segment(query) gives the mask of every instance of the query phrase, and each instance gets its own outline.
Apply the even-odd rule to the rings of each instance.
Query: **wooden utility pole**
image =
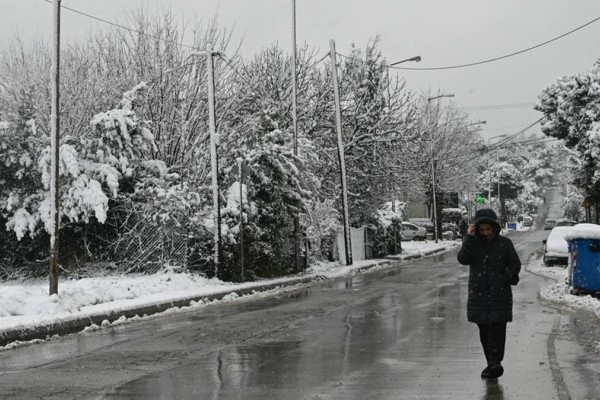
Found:
[[[59,235],[60,221],[59,202],[60,198],[59,189],[59,137],[60,121],[59,117],[60,107],[59,101],[60,97],[59,89],[60,77],[60,14],[61,0],[54,0],[53,17],[54,24],[53,35],[52,68],[52,89],[51,112],[51,154],[50,201],[50,251],[49,274],[49,295],[58,294],[58,281]]]
[[[292,128],[294,131],[294,155],[298,156],[298,76],[296,70],[296,0],[292,0],[292,64],[291,68],[292,72]],[[301,203],[298,201],[296,213],[294,216],[294,266],[296,272],[300,271],[300,215],[299,217]]]
[[[239,207],[240,217],[239,227],[240,231],[240,261],[241,281],[244,282],[244,235],[243,212],[243,182],[244,176],[243,172],[244,160],[240,158],[238,160],[239,185],[240,187],[239,191],[240,199],[239,197],[240,203]]]
[[[293,134],[293,151],[294,155],[298,156],[298,137],[297,114],[297,60],[296,37],[296,1],[292,0],[292,63],[291,67],[292,75],[292,112]],[[299,200],[296,214],[294,217],[294,245],[295,269],[298,273],[300,269],[300,227],[299,214],[301,204]]]
[[[292,104],[293,133],[294,137],[294,142],[293,147],[294,155],[298,155],[298,143],[297,120],[297,60],[296,37],[296,1],[292,0],[292,24],[293,28],[292,37]]]
[[[212,190],[213,192],[213,213],[214,235],[214,252],[215,276],[219,278],[222,271],[219,270],[220,262],[221,240],[220,205],[219,185],[218,178],[217,137],[215,119],[215,96],[214,79],[213,48],[210,43],[206,52],[207,60],[207,76],[208,92],[209,114],[210,147],[211,159]]]
[[[352,254],[348,208],[347,189],[345,163],[344,148],[342,132],[341,110],[340,101],[336,59],[335,41],[331,38],[330,43],[330,51],[332,75],[332,79],[334,91],[335,104],[337,137],[338,145],[338,154],[340,169],[341,180],[342,198],[343,218],[346,265],[353,265]]]
[[[434,158],[432,164],[432,182],[433,204],[433,213],[434,231],[435,243],[438,243],[438,223],[437,212],[436,189],[436,176],[435,176],[437,160],[438,159]]]

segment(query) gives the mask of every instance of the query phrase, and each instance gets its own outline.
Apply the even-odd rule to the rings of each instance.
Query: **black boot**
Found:
[[[482,370],[481,374],[481,378],[484,379],[485,379],[489,378],[489,374],[491,366],[490,368],[489,364],[484,370]]]
[[[501,364],[495,364],[491,366],[490,365],[487,378],[490,379],[496,379],[503,375],[504,370]]]

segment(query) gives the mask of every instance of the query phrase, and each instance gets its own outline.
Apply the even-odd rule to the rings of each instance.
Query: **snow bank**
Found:
[[[545,287],[540,290],[540,296],[543,300],[558,303],[573,309],[582,309],[594,312],[600,318],[600,300],[588,295],[576,295],[570,294],[567,282],[567,269],[562,267],[546,267],[541,260],[535,260],[529,264],[526,268],[530,272],[550,278],[558,282]]]
[[[578,224],[572,227],[569,232],[565,236],[565,240],[582,239],[600,239],[600,226],[595,224],[584,223],[582,224]]]
[[[215,278],[211,279],[185,272],[179,273],[167,269],[152,275],[134,274],[130,275],[97,277],[74,280],[62,280],[59,284],[59,295],[48,296],[48,281],[39,280],[0,282],[0,331],[8,331],[33,327],[59,322],[66,322],[75,318],[87,317],[129,309],[191,298],[208,296],[226,291],[233,292],[218,301],[232,301],[240,297],[235,291],[249,289],[267,284],[282,285],[274,292],[286,290],[282,286],[294,276],[253,282],[241,283],[224,282]],[[365,260],[356,262],[351,266],[341,266],[337,263],[319,263],[308,268],[303,277],[320,277],[334,278],[346,276],[366,267],[383,267],[389,265],[390,260]],[[403,243],[403,254],[426,254],[441,248],[449,249],[461,245],[458,241],[445,241],[437,244],[432,241]],[[190,306],[204,306],[199,302]],[[89,329],[101,329],[97,326]]]

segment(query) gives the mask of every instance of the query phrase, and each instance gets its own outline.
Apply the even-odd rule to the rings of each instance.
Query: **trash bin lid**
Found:
[[[565,236],[565,240],[584,239],[600,239],[600,225],[586,223],[574,225]]]

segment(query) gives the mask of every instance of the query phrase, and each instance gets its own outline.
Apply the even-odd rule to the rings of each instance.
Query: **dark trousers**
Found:
[[[506,337],[506,323],[501,323],[497,324],[478,324],[481,342],[488,365],[500,364],[504,357]]]

